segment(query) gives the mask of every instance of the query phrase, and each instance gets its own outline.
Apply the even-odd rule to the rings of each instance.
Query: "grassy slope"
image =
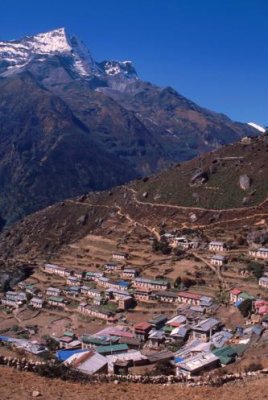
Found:
[[[246,145],[240,142],[227,146],[198,158],[180,165],[157,176],[151,178],[146,182],[139,181],[135,186],[139,193],[139,200],[155,203],[166,203],[184,206],[223,209],[243,206],[243,198],[248,195],[250,199],[249,205],[254,205],[258,204],[266,198],[268,193],[268,135],[262,137],[253,139],[251,143]],[[191,179],[199,168],[209,173],[209,177],[208,181],[200,186],[190,185]],[[239,175],[247,174],[251,178],[252,182],[250,189],[244,192],[239,186]],[[243,157],[243,160],[223,160],[224,157]],[[148,196],[145,200],[142,196],[143,192],[148,192]]]

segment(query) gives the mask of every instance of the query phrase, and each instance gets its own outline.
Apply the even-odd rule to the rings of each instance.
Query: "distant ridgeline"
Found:
[[[244,136],[251,136],[259,133],[256,127],[234,122],[224,115],[215,113],[201,107],[182,96],[170,87],[160,88],[139,78],[131,61],[109,61],[96,62],[81,40],[69,34],[62,28],[16,40],[0,42],[0,215],[9,224],[30,213],[61,200],[91,191],[109,188],[141,176],[150,175],[180,161],[191,159],[199,154],[237,140]]]

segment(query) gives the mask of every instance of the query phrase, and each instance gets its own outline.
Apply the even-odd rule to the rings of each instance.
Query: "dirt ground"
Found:
[[[234,307],[226,307],[222,305],[218,308],[216,315],[216,319],[217,317],[226,327],[230,329],[234,329],[238,326],[243,326],[245,322],[244,319],[238,309]]]
[[[38,398],[46,400],[126,400],[124,399],[132,400],[174,400],[180,398],[186,400],[228,400],[235,395],[236,400],[255,400],[268,398],[268,393],[266,390],[268,383],[268,378],[238,383],[228,384],[218,388],[205,387],[203,388],[192,388],[180,385],[174,385],[170,386],[158,385],[122,384],[82,384],[53,380],[45,379],[29,373],[24,373],[5,367],[0,367],[1,400],[30,400],[35,389],[41,394]]]

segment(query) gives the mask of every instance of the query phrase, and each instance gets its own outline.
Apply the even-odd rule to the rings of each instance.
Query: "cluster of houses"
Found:
[[[170,362],[177,376],[193,376],[201,374],[205,371],[227,365],[237,360],[250,345],[252,338],[259,337],[268,329],[268,301],[252,296],[251,294],[237,288],[230,290],[229,301],[232,306],[239,307],[245,300],[251,300],[252,308],[244,326],[239,326],[232,331],[223,326],[222,322],[213,316],[217,307],[213,298],[205,295],[187,290],[178,290],[170,289],[170,283],[164,279],[155,279],[142,277],[137,269],[112,262],[104,266],[106,275],[99,273],[87,273],[84,278],[95,282],[97,286],[104,287],[107,299],[119,301],[123,299],[130,302],[129,307],[137,301],[158,301],[177,305],[177,313],[172,318],[168,318],[165,314],[161,314],[148,321],[142,321],[132,326],[124,327],[116,326],[117,320],[114,314],[86,302],[80,302],[79,311],[89,316],[105,319],[109,326],[103,330],[93,335],[83,335],[79,338],[59,338],[59,345],[61,349],[57,355],[63,362],[89,374],[100,372],[127,373],[129,368],[139,365],[145,365],[165,360]],[[209,251],[214,253],[211,258],[211,263],[216,266],[221,266],[227,262],[225,254],[227,249],[223,242],[214,241],[209,244]],[[98,297],[100,293],[99,289],[94,289],[83,286],[80,292],[92,298]],[[124,280],[114,281],[107,276],[114,272]],[[266,288],[267,276],[260,278],[259,284]],[[98,369],[94,369],[92,365],[99,365]]]
[[[264,260],[264,261],[268,260],[268,248],[262,247],[261,248],[253,249],[249,250],[249,256],[255,259],[256,260]],[[268,289],[268,266],[264,267],[263,275],[259,280],[259,286],[264,289]]]
[[[60,337],[51,336],[59,344],[55,356],[59,361],[86,374],[105,373],[127,374],[132,367],[158,363],[162,361],[169,362],[176,376],[189,377],[199,375],[206,371],[221,367],[236,361],[256,338],[260,338],[268,328],[268,302],[258,299],[236,288],[230,291],[230,303],[236,306],[247,298],[251,298],[253,303],[253,313],[262,317],[257,322],[238,326],[232,330],[224,326],[220,320],[214,317],[216,307],[212,299],[207,297],[188,292],[180,292],[180,297],[176,311],[172,317],[168,316],[164,313],[154,316],[150,319],[138,322],[133,325],[118,325],[116,320],[106,313],[107,325],[97,333],[76,335],[72,332],[66,332]],[[9,338],[8,340],[30,352],[38,348],[47,350],[44,345],[34,342]],[[89,315],[99,318],[99,308],[90,307],[85,303],[79,305]],[[0,336],[0,341],[6,342],[8,338]],[[48,288],[49,294],[53,295],[53,288]]]
[[[184,250],[191,249],[196,249],[199,247],[200,243],[198,239],[199,238],[196,238],[190,239],[185,236],[178,236],[170,233],[166,233],[162,235],[162,239],[166,240],[171,247],[174,248],[180,248]]]
[[[190,249],[197,249],[201,244],[200,239],[196,237],[195,237],[191,239],[186,236],[178,236],[169,232],[162,234],[161,239],[167,241],[170,246],[174,248],[178,248],[179,247],[185,250]],[[215,253],[221,253],[227,251],[228,249],[225,243],[221,241],[211,241],[208,245],[208,250]]]
[[[103,265],[102,271],[92,272],[73,271],[55,264],[44,264],[43,271],[48,274],[56,275],[64,279],[66,283],[66,287],[49,287],[43,294],[32,285],[21,282],[18,286],[19,291],[8,291],[2,299],[2,305],[17,308],[27,303],[33,308],[40,309],[46,306],[68,309],[68,305],[74,298],[79,304],[76,310],[84,315],[95,318],[99,318],[109,322],[114,322],[116,318],[115,312],[108,307],[106,303],[114,303],[114,310],[118,309],[123,311],[134,307],[139,302],[182,303],[202,307],[210,307],[214,300],[207,296],[189,291],[170,289],[170,282],[165,279],[156,279],[140,276],[140,269],[127,265],[128,254],[119,252],[115,252],[112,256],[112,261]],[[210,258],[210,263],[218,268],[227,263],[226,253],[227,247],[223,241],[211,241],[208,245],[208,250],[214,254]],[[186,237],[178,236],[166,233],[164,238],[171,243],[192,243],[190,247],[195,247],[198,240],[189,241]],[[261,248],[256,250],[250,250],[249,255],[257,259],[265,259],[268,253],[268,249]],[[268,272],[259,279],[259,286],[268,289]],[[231,293],[230,298],[231,305],[238,302],[244,297],[248,297],[243,291],[238,299],[235,294]],[[117,280],[111,277],[117,275]]]
[[[112,261],[105,263],[100,271],[75,271],[53,264],[44,264],[43,271],[47,274],[59,276],[65,281],[64,285],[48,287],[42,292],[33,285],[21,282],[15,291],[7,291],[0,301],[6,307],[17,308],[27,305],[36,309],[47,307],[75,311],[87,317],[106,321],[106,327],[94,335],[86,334],[77,336],[72,332],[66,332],[60,337],[52,337],[58,342],[58,350],[55,355],[58,360],[86,374],[103,373],[127,373],[131,367],[156,363],[162,361],[169,361],[177,376],[194,376],[209,370],[230,364],[240,357],[250,344],[253,337],[261,335],[268,327],[268,301],[254,296],[240,288],[232,288],[229,293],[229,302],[231,306],[238,307],[245,301],[250,301],[252,306],[244,326],[240,326],[231,331],[215,317],[218,305],[212,297],[189,290],[171,288],[169,280],[141,276],[141,270],[127,264],[128,253],[115,252],[112,256]],[[118,325],[118,311],[128,310],[136,306],[137,302],[168,303],[174,306],[174,315],[171,317],[164,312],[149,320],[141,321],[133,325],[124,326]],[[208,244],[211,265],[220,267],[227,263],[225,242],[213,241]],[[165,233],[164,237],[173,248],[196,249],[200,244],[199,240]],[[21,346],[31,353],[48,351],[44,345],[24,340],[8,338],[14,345]],[[261,260],[268,260],[268,248],[249,250],[249,256]],[[268,270],[259,280],[259,286],[268,290]],[[5,342],[7,337],[0,337],[0,341]]]

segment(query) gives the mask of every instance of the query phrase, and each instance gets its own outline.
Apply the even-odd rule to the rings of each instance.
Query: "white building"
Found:
[[[224,252],[226,248],[225,243],[221,241],[211,241],[209,244],[209,251],[216,252]]]
[[[121,264],[111,262],[106,264],[105,263],[104,267],[107,273],[120,272],[122,271],[123,267],[123,265]]]
[[[64,277],[68,277],[70,275],[70,271],[67,270],[67,269],[54,264],[45,264],[44,268],[44,272],[51,274],[60,275],[58,276]]]
[[[119,252],[114,252],[112,256],[113,259],[119,261],[124,261],[128,258],[128,254],[127,253]]]
[[[67,307],[66,306],[65,301],[63,297],[53,297],[53,296],[48,298],[48,304],[52,306],[63,308]]]
[[[46,295],[48,296],[52,296],[56,297],[60,296],[61,292],[61,289],[52,287],[49,287],[46,291]]]
[[[179,376],[183,375],[189,377],[193,376],[198,375],[204,371],[211,370],[220,366],[220,362],[218,357],[211,352],[206,352],[196,355],[195,355],[186,359],[182,362],[176,363],[176,375]]]
[[[44,303],[43,299],[37,297],[33,297],[30,302],[30,305],[35,308],[40,309],[42,308]]]
[[[268,277],[266,276],[264,276],[260,278],[259,281],[259,286],[263,288],[268,289]]]
[[[259,259],[268,260],[268,248],[260,248],[258,249],[254,249],[249,251],[249,256],[254,257],[252,258]]]
[[[111,312],[100,308],[99,307],[90,305],[84,302],[83,302],[79,304],[78,311],[85,315],[95,318],[101,319],[110,322],[115,322],[117,319],[114,314],[114,313]]]
[[[210,261],[212,265],[217,266],[221,266],[226,263],[227,260],[225,256],[219,255],[215,255],[211,257],[211,261]]]
[[[86,286],[82,286],[81,289],[81,294],[82,294],[90,298],[100,297],[101,295],[101,291],[97,289]]]
[[[75,276],[68,276],[66,281],[67,285],[72,286],[80,286],[81,284],[81,280]]]
[[[161,279],[151,279],[141,278],[139,277],[134,280],[134,285],[132,285],[136,288],[141,288],[155,290],[167,290],[169,286],[169,282],[165,280]]]

